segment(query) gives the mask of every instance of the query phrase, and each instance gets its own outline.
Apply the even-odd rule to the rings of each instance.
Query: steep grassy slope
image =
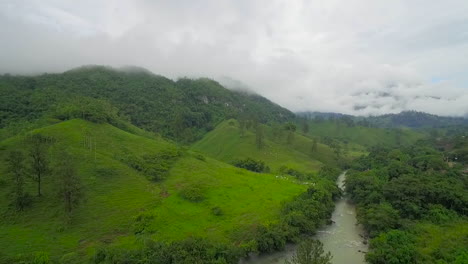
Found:
[[[210,132],[201,140],[195,143],[192,147],[193,150],[199,151],[217,159],[230,163],[236,159],[248,157],[264,161],[274,171],[278,170],[281,166],[286,166],[305,171],[315,171],[325,164],[332,165],[336,165],[336,160],[332,150],[328,146],[321,144],[317,144],[317,150],[311,151],[313,143],[311,139],[294,132],[292,143],[287,143],[285,132],[275,137],[273,135],[273,128],[264,125],[265,136],[264,147],[260,149],[256,147],[256,137],[254,131],[246,130],[243,136],[236,120],[230,120],[224,122]]]
[[[282,202],[305,190],[306,186],[293,183],[294,179],[277,179],[274,175],[253,173],[242,169],[238,169],[224,163],[209,159],[202,161],[192,157],[185,157],[180,160],[171,171],[172,176],[163,184],[168,196],[162,201],[161,205],[149,211],[156,218],[147,229],[151,232],[155,232],[153,238],[167,240],[179,239],[189,236],[206,236],[214,240],[225,240],[229,238],[229,233],[235,230],[245,228],[278,218],[278,205]],[[180,196],[181,191],[190,186],[196,186],[201,189],[205,198],[201,201],[196,203],[188,201]],[[223,212],[219,216],[212,212],[212,208],[218,208]]]
[[[22,212],[15,212],[8,208],[8,199],[0,199],[0,210],[3,216],[0,220],[0,243],[1,253],[10,256],[37,251],[48,251],[54,259],[66,253],[77,251],[82,260],[92,253],[94,248],[102,244],[116,243],[128,247],[133,245],[142,236],[150,236],[157,240],[173,240],[193,235],[208,236],[213,239],[225,241],[231,239],[231,231],[274,220],[279,213],[280,203],[305,190],[306,186],[287,179],[277,179],[272,175],[252,173],[209,158],[204,159],[198,154],[186,152],[173,164],[166,180],[160,183],[151,182],[140,172],[129,166],[127,161],[129,156],[138,157],[160,153],[178,147],[160,138],[149,135],[145,137],[128,133],[107,124],[96,124],[81,120],[72,120],[35,130],[43,134],[54,137],[57,141],[50,152],[65,145],[79,164],[79,175],[84,187],[85,201],[73,212],[71,223],[65,221],[63,206],[57,194],[56,178],[52,175],[45,175],[43,185],[43,197],[34,197],[33,206]],[[9,149],[22,149],[24,144],[20,136],[3,141],[0,145],[2,163]],[[189,201],[181,197],[181,192],[191,186],[196,186],[204,198],[198,202]],[[11,188],[8,176],[4,170],[0,178],[0,193],[7,194]],[[85,147],[84,139],[97,143],[95,150]],[[35,196],[35,183],[27,182],[28,191]],[[212,212],[214,207],[218,208],[216,213]],[[6,169],[5,164],[1,164],[1,168]]]

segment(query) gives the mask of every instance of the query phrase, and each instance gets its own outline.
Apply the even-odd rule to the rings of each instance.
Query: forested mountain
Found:
[[[285,121],[293,118],[294,114],[283,108],[258,95],[237,91],[228,90],[215,81],[206,78],[198,79],[182,78],[176,81],[171,80],[162,76],[155,75],[143,69],[135,68],[116,69],[102,66],[85,66],[59,74],[45,74],[37,76],[18,76],[6,75],[0,76],[0,128],[14,125],[20,121],[29,121],[36,120],[44,116],[61,119],[67,119],[77,117],[86,117],[87,112],[103,111],[103,118],[109,121],[117,118],[126,119],[136,126],[182,142],[192,142],[200,137],[223,120],[243,116],[263,122],[276,121]]]
[[[378,116],[369,117],[365,119],[365,120],[374,125],[380,127],[401,127],[401,126],[413,128],[438,128],[456,126],[462,126],[460,125],[468,126],[468,118],[458,117],[444,117],[421,112],[413,111],[404,111],[398,114],[389,114]]]
[[[334,113],[310,112],[298,112],[297,115],[304,118],[318,120],[335,120],[340,119],[353,122],[360,125],[367,126],[385,128],[398,128],[402,127],[415,128],[444,128],[458,126],[468,126],[468,118],[464,117],[451,117],[439,116],[417,111],[404,111],[397,114],[388,114],[365,117]]]

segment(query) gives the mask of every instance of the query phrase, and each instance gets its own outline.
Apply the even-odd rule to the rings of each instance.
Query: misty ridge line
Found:
[[[91,71],[96,70],[105,70],[124,73],[127,74],[143,74],[167,79],[175,82],[181,79],[203,80],[204,79],[212,81],[218,85],[230,90],[239,92],[250,95],[265,96],[258,93],[247,85],[240,81],[227,76],[222,76],[217,79],[206,77],[181,76],[174,78],[169,78],[151,71],[143,67],[128,65],[117,67],[106,65],[89,64],[70,69],[62,72],[49,72],[25,74],[3,73],[2,76],[27,77],[33,78],[48,75],[59,75],[82,70],[87,70]],[[367,118],[379,118],[377,117],[389,118],[403,114],[411,113],[418,114],[423,114],[430,118],[443,117],[452,118],[455,120],[463,120],[468,118],[468,113],[462,116],[430,114],[422,111],[418,111],[415,109],[403,110],[397,113],[377,114],[350,114],[335,112],[318,111],[313,108],[301,111],[295,111],[281,104],[281,102],[276,102],[272,99],[268,98],[275,103],[295,113],[300,116],[307,117],[311,116],[315,117],[319,116],[328,119],[340,118],[347,117],[356,118],[356,120],[361,120]],[[389,93],[380,93],[378,94],[384,97],[389,97]],[[366,106],[361,106],[361,108],[366,108]],[[370,93],[366,93],[367,96]],[[353,96],[358,96],[358,94]]]

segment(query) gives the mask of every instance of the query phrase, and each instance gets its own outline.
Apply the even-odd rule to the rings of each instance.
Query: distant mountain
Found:
[[[412,111],[404,111],[397,114],[387,114],[376,116],[365,117],[348,115],[339,113],[307,112],[300,112],[296,113],[298,116],[309,119],[323,119],[327,120],[332,119],[342,119],[351,120],[361,125],[386,128],[408,127],[409,128],[438,128],[456,126],[468,126],[468,118],[464,117],[446,117],[434,115],[422,112]]]
[[[366,118],[371,124],[381,127],[398,127],[403,126],[413,128],[436,128],[454,126],[464,125],[468,125],[468,119],[461,117],[444,117],[430,114],[422,112],[412,111],[405,111],[398,114],[388,114],[379,116],[375,116]]]
[[[126,67],[117,69],[103,66],[84,66],[59,74],[45,74],[37,76],[22,76],[0,75],[0,129],[18,122],[30,122],[47,116],[62,119],[82,117],[87,113],[95,114],[97,108],[103,108],[105,119],[109,119],[110,109],[114,109],[118,116],[126,119],[134,125],[147,130],[159,133],[169,138],[183,142],[192,142],[200,138],[223,120],[243,116],[263,122],[276,121],[280,122],[289,120],[295,117],[293,113],[261,96],[250,92],[234,91],[225,88],[217,82],[206,78],[194,79],[183,78],[176,81],[152,73],[145,69],[136,67]],[[69,113],[81,111],[83,116]]]
[[[296,112],[296,114],[297,116],[309,119],[323,119],[327,120],[332,119],[336,119],[346,117],[354,118],[352,117],[354,116],[345,114],[340,113],[326,112],[320,112],[312,111],[314,112],[307,111],[303,111],[305,112]]]

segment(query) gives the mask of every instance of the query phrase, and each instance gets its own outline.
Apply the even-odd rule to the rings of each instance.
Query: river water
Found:
[[[343,197],[336,202],[334,211],[331,218],[333,223],[318,230],[314,238],[319,240],[323,243],[325,252],[330,251],[333,257],[332,264],[360,264],[365,263],[364,254],[368,249],[367,245],[363,243],[363,239],[364,231],[361,226],[357,224],[356,213],[355,207],[350,201],[345,192]],[[247,260],[240,262],[243,264],[269,264],[284,263],[286,259],[291,259],[295,252],[295,245],[288,245],[284,251],[278,252],[272,254],[256,256],[252,256]],[[339,177],[337,181],[338,187],[344,190],[344,181],[347,173],[343,172]]]

